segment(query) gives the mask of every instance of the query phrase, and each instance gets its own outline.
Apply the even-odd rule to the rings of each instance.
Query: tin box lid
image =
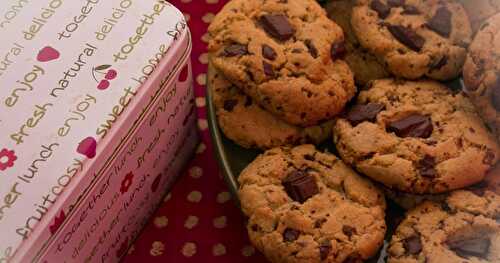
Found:
[[[145,92],[141,88],[155,70],[164,56],[169,53],[177,38],[187,30],[183,15],[168,2],[156,0],[57,0],[37,1],[19,0],[0,2],[0,34],[4,37],[0,44],[0,129],[0,213],[0,259],[11,256],[29,236],[76,176],[80,176],[86,165],[90,165],[99,155],[100,142],[106,140],[106,147],[119,142],[121,138],[112,138],[117,121],[126,115],[133,99]]]

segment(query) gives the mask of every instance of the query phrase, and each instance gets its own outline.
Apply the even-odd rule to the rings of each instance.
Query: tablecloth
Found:
[[[208,129],[205,98],[205,82],[208,58],[206,51],[207,41],[207,28],[214,16],[222,7],[226,0],[174,0],[169,2],[173,4],[184,13],[192,32],[193,44],[192,58],[195,94],[199,119],[198,125],[202,135],[202,141],[198,148],[195,156],[165,199],[162,205],[153,217],[140,236],[130,248],[123,262],[164,262],[181,263],[185,262],[222,263],[243,263],[247,262],[255,263],[266,262],[262,255],[253,248],[248,240],[244,223],[245,219],[232,200],[229,192],[223,180],[215,158]]]

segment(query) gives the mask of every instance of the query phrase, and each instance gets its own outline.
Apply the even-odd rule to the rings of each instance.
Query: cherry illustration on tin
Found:
[[[110,68],[113,66],[106,64],[95,67],[93,68],[92,69],[92,75],[97,84],[98,82],[97,88],[100,90],[105,90],[109,88],[111,84],[111,81],[115,79],[118,75],[118,72],[114,69]]]

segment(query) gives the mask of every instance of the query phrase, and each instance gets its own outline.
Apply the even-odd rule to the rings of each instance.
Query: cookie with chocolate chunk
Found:
[[[334,139],[338,152],[345,162],[354,166],[361,172],[390,188],[409,193],[420,194],[445,192],[474,184],[482,180],[487,172],[498,160],[499,149],[495,138],[488,131],[480,119],[474,107],[462,93],[453,93],[445,86],[437,82],[428,80],[416,81],[403,81],[386,79],[372,82],[371,88],[360,93],[356,105],[349,109],[344,117],[338,119],[334,128]]]
[[[494,132],[500,139],[500,14],[497,14],[486,21],[477,33],[470,47],[466,62],[464,68],[464,80],[466,87],[466,91],[483,118]]]
[[[299,263],[340,262],[361,262],[377,253],[383,242],[386,227],[384,218],[385,202],[383,194],[368,180],[358,175],[333,155],[318,151],[311,145],[304,145],[293,148],[284,147],[271,149],[259,156],[243,171],[238,179],[240,184],[239,195],[243,211],[249,218],[247,230],[252,243],[273,263],[292,262]]]
[[[472,31],[467,15],[461,4],[451,0],[360,0],[353,9],[352,18],[352,25],[361,45],[366,48],[384,62],[388,70],[396,76],[409,79],[416,79],[424,77],[440,80],[447,80],[455,78],[460,74],[466,57],[466,49],[471,40]]]
[[[343,29],[345,37],[345,43],[346,51],[345,60],[353,72],[356,83],[362,86],[366,85],[369,81],[389,77],[389,74],[382,63],[378,61],[376,57],[361,46],[351,26],[351,18],[352,10],[355,5],[355,1],[349,0],[334,0],[336,1],[331,1],[325,6],[329,17]]]
[[[208,73],[208,88],[212,90],[213,101],[216,111],[219,126],[225,135],[234,142],[246,148],[250,148],[267,149],[279,146],[309,143],[319,144],[331,136],[333,121],[329,121],[320,125],[304,128],[291,125],[279,119],[252,101],[252,99],[231,83],[219,72],[210,65]]]
[[[257,103],[267,110],[290,124],[305,127],[315,125],[330,119],[339,113],[356,92],[353,76],[348,66],[342,59],[345,53],[343,30],[327,17],[325,11],[313,0],[260,0],[254,1],[234,0],[228,2],[209,27],[211,62],[231,82],[238,86]]]
[[[458,2],[461,2],[468,14],[471,24],[473,32],[477,32],[480,27],[487,19],[500,12],[500,1],[494,0],[461,0]]]
[[[500,262],[500,205],[500,196],[494,192],[488,191],[482,195],[469,191],[461,191],[451,194],[444,202],[435,202],[427,201],[410,211],[397,229],[391,240],[388,250],[388,263],[433,262],[467,263],[472,262]]]
[[[464,209],[470,208],[473,209],[485,209],[484,206],[493,205],[495,202],[498,210],[500,199],[500,165],[496,165],[493,169],[488,172],[484,180],[476,184],[466,188],[464,191],[460,190],[457,190],[450,193],[418,195],[399,191],[378,185],[382,189],[386,196],[388,198],[392,200],[403,208],[407,210],[413,209],[420,204],[426,201],[440,202],[451,196],[457,206],[460,206]]]

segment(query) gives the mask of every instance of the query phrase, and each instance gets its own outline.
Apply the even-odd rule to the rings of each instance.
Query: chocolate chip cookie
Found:
[[[342,59],[345,53],[343,30],[327,17],[325,11],[313,0],[257,0],[253,1],[241,0],[234,0],[228,2],[209,27],[210,40],[209,49],[213,65],[230,81],[238,86],[257,103],[270,112],[291,124],[305,127],[315,125],[330,119],[340,112],[356,92],[353,76],[348,66]]]
[[[319,144],[331,136],[333,121],[329,121],[321,125],[305,128],[294,126],[286,123],[263,109],[250,98],[226,79],[221,73],[217,71],[211,66],[209,66],[208,79],[209,87],[212,91],[219,126],[225,135],[234,142],[246,148],[250,148],[267,149],[279,146],[288,145],[294,145],[306,143],[312,143]]]
[[[466,91],[474,104],[477,106],[478,110],[488,125],[496,134],[500,139],[500,13],[488,19],[477,33],[469,49],[466,62],[464,68],[464,80],[466,87]]]
[[[459,201],[456,205],[460,205],[464,207],[479,208],[480,204],[493,203],[483,198],[483,201],[477,202],[478,198],[470,198],[470,192],[477,194],[474,196],[483,196],[490,191],[497,194],[495,198],[500,198],[500,165],[496,165],[492,170],[488,172],[484,180],[464,189],[468,191],[462,191],[458,190],[451,192],[454,200],[458,200],[462,199],[466,202]],[[432,201],[439,202],[443,201],[450,196],[450,193],[418,195],[414,194],[406,193],[385,187],[379,185],[379,188],[383,190],[387,198],[391,199],[403,208],[409,210],[414,208],[425,201]],[[470,202],[475,203],[477,204],[471,204]]]
[[[448,193],[436,194],[414,194],[403,192],[383,186],[380,186],[384,193],[387,198],[393,201],[402,208],[406,210],[410,210],[414,208],[420,204],[426,201],[436,201],[436,202],[444,200],[448,195]]]
[[[383,243],[386,227],[384,219],[385,202],[383,194],[369,181],[361,177],[333,155],[317,151],[312,145],[305,145],[292,148],[275,148],[267,151],[250,164],[241,174],[239,178],[240,187],[239,195],[244,213],[249,217],[248,231],[251,242],[273,263],[290,262],[298,263],[333,262],[360,262],[374,255]]]
[[[475,185],[462,190],[457,190],[452,192],[447,199],[448,203],[459,210],[468,212],[472,214],[480,214],[498,220],[500,223],[500,165],[496,165],[498,166],[487,175],[485,180]]]
[[[398,227],[392,238],[388,251],[388,263],[420,262],[439,263],[444,262],[457,263],[480,262],[500,262],[500,196],[490,191],[481,196],[469,191],[462,191],[456,195],[452,194],[448,199],[441,203],[427,201],[408,213],[406,218]]]
[[[500,12],[500,1],[496,0],[460,0],[468,14],[471,24],[473,32],[477,32],[480,27],[482,23],[490,17]]]
[[[330,2],[325,6],[329,17],[343,29],[345,37],[345,41],[346,53],[345,60],[353,72],[356,83],[362,86],[366,85],[369,81],[389,77],[389,74],[386,70],[383,64],[379,62],[375,56],[370,53],[366,49],[362,48],[351,26],[351,19],[352,9],[355,5],[355,1],[349,0],[336,0]]]
[[[360,0],[352,12],[352,25],[361,45],[369,50],[385,63],[388,70],[396,76],[411,79],[416,79],[424,76],[439,80],[447,80],[455,78],[460,74],[466,57],[466,49],[471,40],[471,29],[467,15],[461,4],[451,0]]]
[[[356,105],[349,109],[345,116],[337,120],[334,129],[334,141],[341,156],[345,162],[354,166],[361,172],[390,188],[405,192],[419,194],[445,192],[474,184],[482,180],[487,172],[498,160],[498,146],[495,139],[484,126],[470,101],[461,93],[454,94],[445,86],[437,82],[428,80],[416,81],[405,81],[387,79],[374,81],[368,90],[361,91]]]

